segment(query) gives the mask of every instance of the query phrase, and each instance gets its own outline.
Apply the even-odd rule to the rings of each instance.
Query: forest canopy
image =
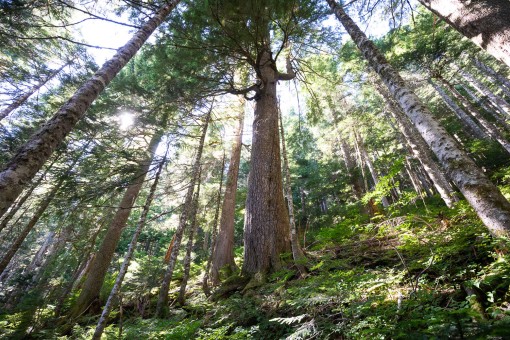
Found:
[[[498,339],[510,338],[510,2],[506,0],[339,1],[335,0],[228,0],[0,1],[0,288],[0,337],[8,339],[193,339],[415,339],[419,338]]]

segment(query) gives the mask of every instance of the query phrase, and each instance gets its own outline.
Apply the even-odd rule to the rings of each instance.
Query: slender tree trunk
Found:
[[[339,143],[342,154],[346,168],[348,172],[352,188],[355,196],[357,200],[361,200],[363,193],[363,184],[358,172],[356,170],[355,162],[352,158],[350,150],[348,145],[343,137]]]
[[[361,156],[368,167],[375,185],[379,184],[379,177],[377,172],[364,146],[363,140],[361,138],[355,130],[353,130],[353,133],[356,140],[356,142],[360,151]],[[381,200],[382,200],[383,207],[385,208],[389,207],[389,203],[387,198],[384,195]]]
[[[281,266],[280,254],[290,251],[289,228],[289,219],[283,195],[278,120],[278,114],[276,88],[279,76],[268,45],[259,54],[259,77],[264,86],[261,90],[256,103],[254,117],[251,156],[251,168],[248,183],[248,191],[246,204],[244,238],[244,261],[242,271],[243,275],[262,281],[268,273],[278,270]]]
[[[156,312],[156,317],[163,317],[167,314],[168,306],[168,296],[169,288],[176,262],[183,235],[186,229],[192,203],[195,184],[198,179],[200,169],[200,165],[205,139],[213,107],[211,107],[206,117],[196,156],[191,173],[191,180],[184,200],[183,209],[180,216],[178,228],[175,232],[172,242],[173,244],[168,263],[161,286],[158,297]]]
[[[122,285],[123,280],[127,272],[137,244],[140,235],[144,226],[145,226],[147,217],[156,191],[160,176],[166,160],[166,156],[168,152],[168,148],[164,158],[160,162],[159,166],[156,172],[155,178],[145,202],[143,210],[138,222],[122,264],[120,270],[103,310],[92,338],[94,340],[100,340],[113,305],[113,300],[118,294]]]
[[[430,79],[429,78],[429,82],[440,96],[443,100],[457,116],[462,122],[464,126],[468,128],[468,135],[473,135],[480,139],[487,139],[488,137],[486,133],[478,126],[464,110],[456,104],[452,98],[448,96],[446,92],[437,84]]]
[[[507,235],[510,231],[510,204],[495,185],[491,183],[488,179],[456,142],[436,120],[415,94],[411,91],[398,73],[389,64],[386,59],[377,48],[345,13],[341,7],[336,4],[334,0],[327,0],[331,7],[371,66],[380,76],[392,94],[441,162],[447,174],[463,194],[492,234],[497,235]]]
[[[152,33],[164,20],[180,0],[170,0],[163,5],[154,16],[145,23],[124,46],[119,49],[117,53],[98,70],[93,77],[83,84],[59,111],[45,124],[31,138],[10,161],[0,175],[0,218],[21,192],[52,154],[59,144],[63,142],[65,138],[83,116],[92,103],[117,74],[137,52]]]
[[[35,272],[42,264],[44,256],[54,241],[55,233],[54,231],[50,231],[45,234],[44,240],[39,249],[34,256],[32,260],[28,266],[26,267],[25,272],[29,273],[31,272]]]
[[[111,223],[91,265],[80,294],[71,311],[70,318],[75,319],[83,313],[98,299],[100,290],[121,236],[122,232],[127,224],[132,208],[144,183],[146,175],[150,169],[155,152],[162,137],[162,132],[158,131],[152,137],[148,147],[149,154],[142,164],[131,183],[127,188]]]
[[[482,71],[490,75],[504,86],[501,87],[503,91],[504,91],[506,95],[510,96],[510,81],[509,79],[493,69],[489,66],[481,61],[481,60],[474,58],[472,60],[476,67]]]
[[[185,295],[187,284],[189,279],[191,263],[191,254],[193,249],[194,239],[198,226],[197,219],[198,207],[199,203],[199,199],[201,180],[199,175],[197,190],[194,195],[192,206],[192,210],[190,215],[191,221],[189,229],[188,241],[186,247],[186,252],[183,263],[183,275],[177,301],[182,307],[185,302]]]
[[[461,84],[462,87],[467,94],[476,105],[486,112],[490,114],[501,124],[508,130],[510,130],[510,125],[507,121],[508,116],[493,106],[493,104],[485,98],[485,99],[478,98],[471,90],[467,85]]]
[[[510,23],[508,19],[510,16],[510,3],[506,0],[480,0],[476,1],[454,0],[420,0],[418,1],[466,37],[495,57],[505,63],[510,67]]]
[[[62,71],[69,63],[66,63],[58,69],[50,74],[46,78],[36,85],[32,87],[29,91],[14,99],[14,101],[4,109],[0,113],[0,121],[9,115],[10,113],[18,108],[25,103],[28,99],[30,97],[42,87],[49,81]]]
[[[290,227],[289,231],[290,235],[292,255],[296,266],[301,274],[302,275],[307,275],[307,270],[305,266],[307,259],[299,243],[296,227],[295,220],[293,202],[293,198],[290,177],[290,173],[286,150],[285,137],[282,118],[280,109],[279,112],[279,117],[281,141],[283,164],[283,172],[285,179],[285,194],[287,199]]]
[[[238,178],[242,147],[242,137],[244,121],[244,99],[240,108],[237,128],[234,133],[233,142],[226,183],[225,188],[225,192],[221,211],[221,215],[218,236],[212,252],[211,277],[211,281],[213,285],[218,285],[222,278],[220,274],[222,269],[226,271],[227,276],[237,269],[234,259],[234,231],[235,219],[236,197]]]
[[[219,213],[221,203],[221,199],[225,164],[225,160],[226,156],[224,151],[223,157],[220,178],[219,189],[217,194],[216,207],[212,225],[211,241],[210,244],[211,250],[209,254],[203,279],[202,285],[205,296],[210,296],[211,294],[209,287],[209,277],[211,269],[213,255],[217,244],[218,225]],[[234,231],[232,229],[232,239],[234,235]],[[227,182],[228,185],[228,179]],[[235,267],[235,261],[234,264]]]
[[[510,104],[509,104],[501,98],[497,96],[486,86],[467,71],[460,68],[458,68],[458,73],[473,87],[480,93],[485,96],[497,107],[503,112],[510,116]]]
[[[441,77],[439,79],[444,86],[449,90],[458,101],[463,103],[470,114],[477,119],[492,139],[496,140],[509,154],[510,152],[510,144],[504,135],[502,131],[493,124],[487,120],[466,100],[464,98],[447,80]]]

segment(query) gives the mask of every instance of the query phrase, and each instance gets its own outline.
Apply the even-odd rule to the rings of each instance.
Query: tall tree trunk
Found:
[[[509,104],[501,98],[497,96],[486,86],[467,71],[458,67],[458,71],[461,76],[473,87],[480,93],[485,96],[497,107],[503,112],[510,116],[510,104]]]
[[[341,138],[340,142],[339,140],[340,147],[344,161],[349,177],[354,194],[357,200],[361,200],[363,193],[363,186],[362,179],[359,175],[359,172],[356,171],[356,167],[355,162],[352,157],[349,147],[344,138]]]
[[[223,184],[223,180],[225,168],[225,161],[226,157],[224,151],[223,157],[221,171],[219,187],[217,195],[215,212],[212,225],[211,240],[210,245],[211,249],[208,258],[202,284],[203,289],[205,296],[210,296],[211,294],[209,287],[209,279],[213,257],[217,243],[219,211],[220,210],[222,190]],[[234,230],[232,230],[232,239],[234,235]],[[233,239],[232,241],[232,253],[233,251]],[[233,264],[235,267],[235,262]]]
[[[355,138],[357,144],[360,151],[360,154],[363,159],[364,163],[367,164],[368,167],[375,185],[379,184],[379,176],[366,150],[363,141],[356,131],[356,130],[353,129],[354,138]],[[387,198],[384,195],[381,199],[384,208],[385,208],[389,207],[389,203]]]
[[[510,20],[510,3],[506,0],[479,0],[475,1],[455,0],[420,0],[418,1],[466,37],[495,57],[505,63],[510,67]]]
[[[373,43],[366,36],[352,20],[334,0],[327,0],[337,17],[347,30],[356,44],[371,66],[382,79],[390,91],[442,164],[448,175],[471,205],[492,234],[497,235],[508,235],[510,231],[510,204],[495,185],[491,182],[439,123],[435,120],[427,108],[423,105],[418,97],[412,92],[398,73],[389,64],[386,59]]]
[[[478,126],[464,110],[456,104],[452,98],[448,96],[446,92],[437,84],[430,79],[429,78],[429,82],[447,105],[457,116],[468,130],[468,135],[473,135],[480,139],[487,139],[488,137],[486,133]]]
[[[144,226],[145,226],[147,217],[156,191],[160,176],[163,169],[168,151],[168,147],[164,157],[160,162],[151,188],[145,202],[143,210],[138,222],[122,264],[120,270],[103,310],[92,338],[94,340],[100,340],[101,336],[103,332],[113,304],[113,301],[119,292],[124,278],[127,272],[137,244],[140,235]]]
[[[99,296],[100,290],[121,236],[122,232],[127,224],[131,211],[145,180],[146,175],[150,169],[155,153],[162,136],[162,131],[157,131],[152,137],[148,147],[148,155],[143,161],[140,168],[135,175],[131,183],[127,188],[125,192],[113,219],[107,231],[91,265],[80,294],[71,311],[70,316],[71,320],[76,318],[86,311]]]
[[[94,76],[84,83],[58,112],[32,136],[11,160],[0,174],[0,218],[43,165],[83,116],[92,103],[110,82],[137,52],[148,38],[181,0],[170,0],[162,6],[152,18],[148,20],[118,52],[97,71]]]
[[[289,219],[283,195],[278,120],[276,89],[279,75],[268,44],[259,54],[258,73],[263,86],[256,101],[253,128],[251,156],[251,169],[249,175],[245,217],[244,240],[244,261],[242,271],[243,275],[254,277],[257,280],[263,280],[266,274],[279,269],[281,265],[280,254],[290,251],[289,228]]]
[[[197,186],[197,190],[194,195],[190,217],[191,220],[188,235],[188,241],[186,247],[186,251],[183,263],[183,275],[177,301],[182,307],[185,302],[185,295],[187,284],[189,279],[191,263],[191,254],[193,249],[194,239],[198,226],[197,219],[199,200],[201,180],[199,175]]]
[[[489,66],[481,61],[481,60],[474,58],[472,60],[476,67],[482,71],[488,74],[498,81],[501,85],[503,85],[501,88],[504,92],[506,95],[510,96],[510,81],[509,79],[493,69]]]
[[[53,72],[44,79],[34,86],[28,91],[20,96],[15,98],[13,102],[0,112],[0,121],[9,115],[10,113],[18,108],[25,103],[28,98],[30,97],[42,87],[49,81],[62,71],[68,64],[68,62]]]
[[[486,119],[466,100],[464,98],[454,87],[454,86],[445,79],[441,77],[439,79],[444,86],[451,92],[455,99],[464,104],[464,105],[468,111],[474,118],[478,120],[483,127],[487,132],[491,138],[498,142],[506,151],[510,153],[510,144],[500,129]]]
[[[167,267],[161,285],[158,297],[156,312],[156,317],[163,317],[167,314],[168,306],[168,296],[169,288],[176,262],[183,235],[186,229],[193,198],[194,188],[199,176],[201,159],[206,135],[213,107],[211,103],[211,107],[206,117],[196,156],[191,173],[191,179],[185,197],[182,211],[179,220],[179,224],[173,238],[172,243],[173,243]]]
[[[242,147],[242,137],[244,121],[244,99],[239,110],[238,124],[234,134],[231,154],[227,176],[221,214],[218,236],[215,243],[212,254],[211,273],[211,281],[213,285],[217,285],[222,278],[220,274],[222,269],[226,271],[227,276],[237,269],[234,259],[234,232],[235,218],[236,196],[239,170]]]
[[[285,193],[287,200],[290,225],[289,231],[290,235],[292,253],[295,264],[302,276],[307,274],[307,270],[305,266],[307,259],[299,243],[296,227],[295,220],[292,191],[290,177],[290,171],[287,157],[284,131],[282,117],[280,109],[279,110],[279,117],[281,141],[283,161],[283,172],[285,179]]]

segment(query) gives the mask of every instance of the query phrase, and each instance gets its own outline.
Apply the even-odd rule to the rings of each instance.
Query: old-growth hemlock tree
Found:
[[[125,45],[119,49],[117,53],[98,70],[95,75],[82,85],[68,101],[46,124],[41,127],[10,161],[0,173],[0,218],[19,195],[25,186],[35,175],[53,153],[58,145],[63,142],[65,138],[83,116],[94,101],[117,74],[138,51],[145,42],[181,0],[173,0],[162,5],[152,18],[145,22],[141,27]]]
[[[319,39],[319,32],[315,30],[320,14],[317,8],[322,8],[322,3],[317,1],[252,0],[242,2],[230,0],[226,1],[207,1],[208,6],[200,6],[189,12],[187,32],[201,32],[192,36],[188,33],[187,43],[194,43],[204,49],[209,49],[223,57],[223,62],[231,63],[235,68],[248,67],[252,74],[251,79],[255,84],[243,89],[239,84],[235,84],[233,76],[225,75],[226,91],[236,94],[247,94],[255,102],[248,195],[246,202],[243,273],[249,277],[258,273],[266,274],[279,268],[281,264],[280,254],[290,251],[289,228],[289,219],[283,196],[276,93],[278,82],[295,78],[291,57],[285,60],[291,52],[284,48],[291,42],[300,47],[302,52],[308,48],[302,43],[313,44],[308,38],[314,36]],[[183,40],[187,38],[183,33]]]
[[[384,56],[335,0],[327,0],[335,15],[345,28],[363,55],[374,70],[381,78],[391,93],[441,162],[447,174],[456,185],[490,231],[496,235],[506,235],[510,233],[510,204],[495,185],[488,179],[458,144],[434,118],[421,101],[407,85],[396,70],[390,65]]]

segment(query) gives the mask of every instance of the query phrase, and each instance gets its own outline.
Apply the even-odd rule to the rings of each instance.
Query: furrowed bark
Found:
[[[239,110],[239,118],[237,128],[234,134],[233,142],[229,166],[225,188],[225,192],[221,211],[221,215],[218,236],[215,243],[212,255],[211,274],[211,281],[213,285],[218,285],[221,279],[220,274],[222,269],[227,270],[227,275],[237,269],[234,259],[234,234],[235,214],[236,196],[239,170],[242,146],[242,137],[244,121],[244,99]]]
[[[197,151],[191,174],[191,180],[184,200],[183,209],[180,216],[178,228],[175,232],[173,240],[173,245],[168,263],[161,286],[158,297],[156,312],[156,316],[160,318],[166,315],[168,308],[168,296],[169,288],[176,262],[183,235],[186,229],[193,197],[195,183],[197,182],[200,169],[200,165],[205,139],[213,107],[212,105],[206,117],[202,133]]]
[[[23,189],[35,175],[52,154],[58,145],[63,142],[65,138],[83,116],[92,103],[118,73],[137,52],[148,38],[181,0],[172,0],[163,5],[154,16],[145,23],[124,46],[119,49],[117,53],[98,70],[93,77],[83,84],[49,121],[42,126],[9,162],[0,174],[0,218],[19,195]]]
[[[166,155],[168,152],[168,147],[165,156],[161,161],[158,168],[151,188],[145,202],[143,210],[138,222],[122,264],[120,270],[101,315],[92,338],[94,340],[100,340],[113,305],[113,301],[119,292],[121,288],[123,280],[127,272],[137,244],[138,239],[146,222],[147,217],[154,197],[161,173],[166,160]]]
[[[256,103],[254,117],[251,156],[251,168],[248,183],[248,192],[246,204],[244,242],[244,261],[242,271],[243,275],[250,277],[258,275],[258,279],[263,279],[266,274],[278,270],[281,266],[280,254],[290,251],[289,228],[289,219],[283,195],[277,106],[276,89],[278,78],[278,73],[268,45],[260,53],[258,66],[260,79],[264,86]]]
[[[420,3],[444,20],[456,30],[495,57],[510,66],[510,3],[506,0],[479,0],[475,1],[457,0],[419,0]]]
[[[398,73],[389,64],[384,56],[334,0],[327,0],[333,11],[349,33],[356,44],[371,66],[382,79],[394,97],[440,161],[447,174],[459,189],[492,234],[497,235],[508,235],[510,231],[510,204],[495,185],[489,181],[483,173],[447,132],[433,117],[429,110],[424,106],[416,95],[412,92]]]

